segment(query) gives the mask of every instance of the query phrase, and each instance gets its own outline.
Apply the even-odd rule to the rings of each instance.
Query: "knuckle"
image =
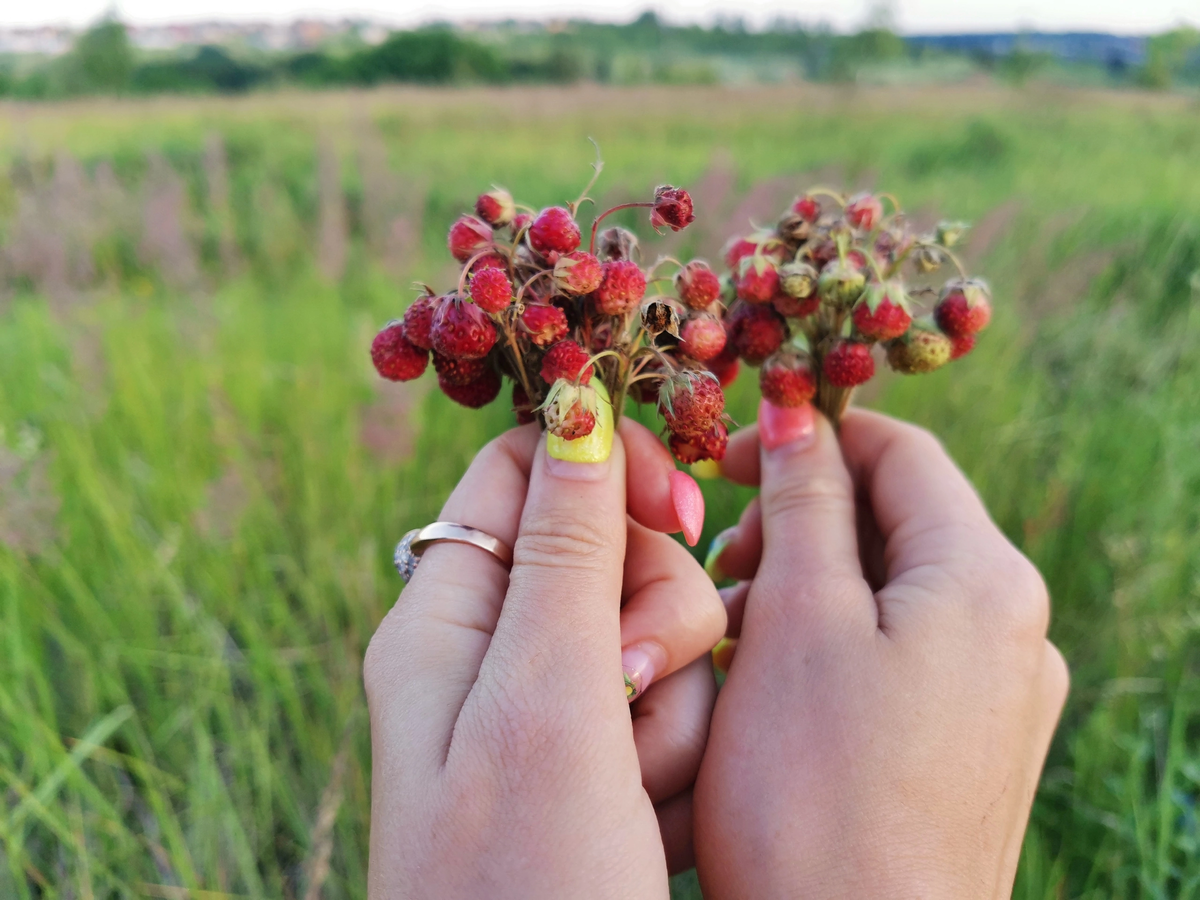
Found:
[[[1069,667],[1063,655],[1056,646],[1046,641],[1046,657],[1045,676],[1049,692],[1055,713],[1060,712],[1068,695],[1071,681]]]
[[[596,528],[575,516],[564,513],[546,512],[523,528],[514,548],[514,566],[561,569],[565,565],[584,568],[598,568],[611,564],[613,552],[612,543]]]
[[[820,515],[826,513],[842,513],[851,501],[851,491],[848,479],[844,474],[822,473],[801,477],[791,478],[776,486],[765,501],[774,515],[802,513],[808,515]]]
[[[1011,638],[1022,643],[1043,640],[1048,630],[1050,614],[1049,593],[1040,572],[1023,554],[1012,548],[995,567],[989,579],[997,588],[996,606],[1005,631]]]

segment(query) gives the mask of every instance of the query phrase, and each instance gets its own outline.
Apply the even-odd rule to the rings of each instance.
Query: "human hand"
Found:
[[[732,438],[723,468],[734,481],[761,484],[761,493],[720,553],[717,565],[730,577],[753,580],[729,591],[730,630],[740,640],[714,712],[707,749],[695,787],[695,845],[701,884],[709,898],[992,898],[1009,896],[1038,777],[1068,689],[1067,665],[1046,638],[1049,604],[1041,576],[992,523],[975,492],[935,439],[923,430],[876,414],[852,410],[842,423],[841,446],[829,423],[806,407],[785,411],[763,405],[759,423]]]
[[[685,549],[660,532],[678,530],[689,502],[662,443],[641,426],[625,421],[606,463],[571,464],[549,459],[536,426],[514,429],[482,449],[444,508],[441,518],[480,528],[514,548],[512,573],[479,548],[442,542],[427,548],[410,583],[373,637],[364,664],[373,749],[370,897],[667,898],[667,870],[690,866],[691,785],[699,765],[715,690],[708,653],[725,629],[725,612],[713,585]],[[623,662],[652,689],[634,704],[632,722],[621,677]]]

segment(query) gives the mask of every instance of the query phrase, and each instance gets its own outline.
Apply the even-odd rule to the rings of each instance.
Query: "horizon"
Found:
[[[1034,10],[1014,0],[976,0],[968,11],[952,0],[924,0],[906,4],[853,3],[833,12],[818,3],[769,0],[758,4],[755,15],[726,2],[618,0],[602,3],[595,0],[573,4],[569,14],[561,14],[562,4],[541,0],[508,0],[502,4],[467,0],[444,0],[436,4],[414,3],[399,11],[354,0],[328,2],[320,8],[304,7],[287,0],[255,0],[251,4],[232,0],[130,0],[117,4],[94,0],[47,0],[20,16],[9,10],[0,16],[0,29],[83,28],[110,13],[134,28],[205,23],[280,24],[302,20],[333,21],[351,19],[367,20],[394,28],[410,28],[442,22],[461,27],[485,27],[510,21],[533,23],[581,20],[624,25],[651,10],[667,25],[712,25],[740,20],[753,30],[763,30],[782,17],[808,29],[826,27],[845,33],[881,21],[902,35],[980,34],[1028,31],[1050,33],[1101,33],[1128,36],[1141,36],[1199,22],[1194,10],[1186,14],[1176,0],[1145,0],[1132,15],[1128,4],[1105,0],[1057,0],[1054,11]]]

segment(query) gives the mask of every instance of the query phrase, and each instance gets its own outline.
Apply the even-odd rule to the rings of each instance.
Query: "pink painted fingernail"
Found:
[[[652,681],[659,667],[658,663],[663,655],[660,647],[648,644],[637,644],[622,651],[622,663],[627,699],[631,702],[643,693]]]
[[[696,546],[702,531],[705,512],[704,498],[698,483],[688,474],[678,470],[670,472],[669,480],[672,502],[683,531],[688,546]]]
[[[812,404],[806,403],[797,407],[783,408],[770,403],[765,399],[760,402],[758,421],[760,443],[769,452],[786,445],[792,445],[797,449],[807,446],[815,437],[815,423]]]

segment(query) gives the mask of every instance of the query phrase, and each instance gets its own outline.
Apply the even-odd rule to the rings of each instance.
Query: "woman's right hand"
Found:
[[[738,647],[714,713],[707,747],[695,790],[695,848],[706,898],[992,898],[1009,896],[1034,791],[1069,684],[1064,659],[1046,639],[1049,602],[1039,573],[993,524],[972,487],[933,437],[918,428],[875,414],[851,410],[843,423],[840,444],[829,423],[806,407],[786,412],[764,404],[757,425],[732,439],[723,469],[735,481],[761,484],[761,492],[718,559],[724,573],[751,581],[730,592],[730,620]]]

